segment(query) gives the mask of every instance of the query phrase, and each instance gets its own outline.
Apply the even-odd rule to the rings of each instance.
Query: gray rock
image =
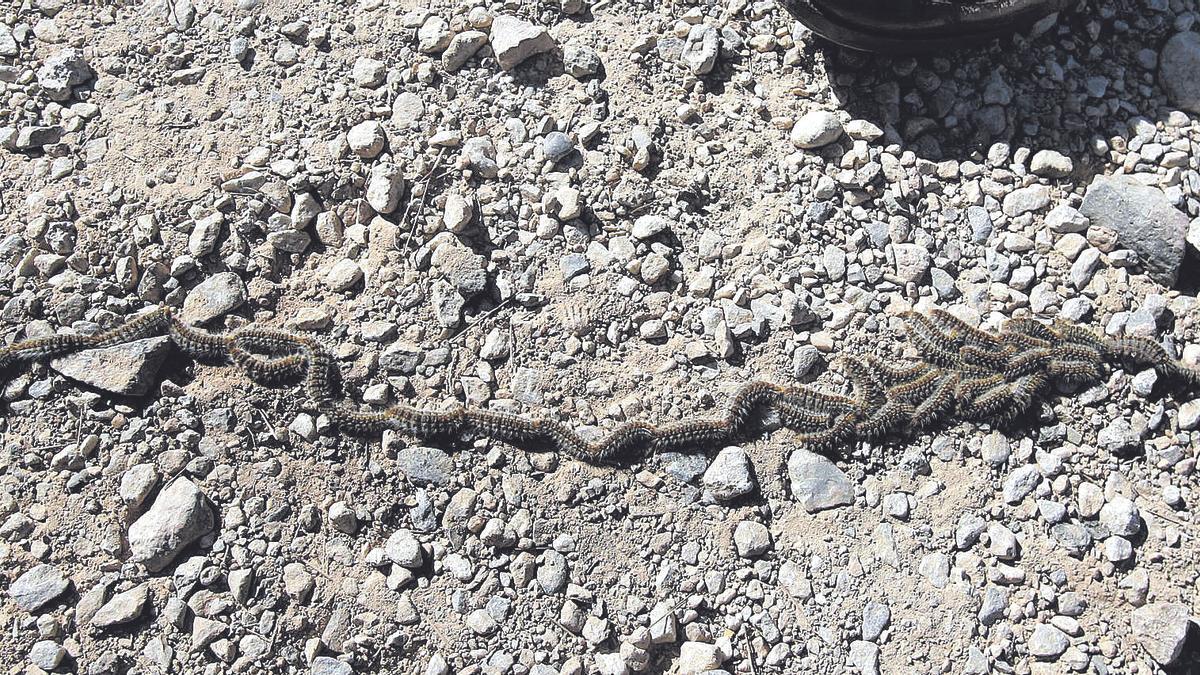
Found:
[[[6,24],[0,23],[0,57],[10,57],[17,56],[19,52],[19,45],[12,33],[12,29]]]
[[[877,644],[861,640],[857,640],[850,643],[848,661],[863,675],[878,675],[880,650]]]
[[[770,533],[764,524],[753,521],[746,520],[740,522],[735,526],[734,535],[734,541],[739,557],[750,558],[763,554],[771,548],[771,540]]]
[[[40,148],[46,145],[51,145],[59,142],[63,134],[63,128],[56,126],[34,126],[24,127],[19,130],[11,143],[17,150],[30,150]]]
[[[306,232],[294,230],[281,230],[283,231],[272,232],[267,235],[267,243],[277,250],[287,253],[303,253],[308,247],[311,242],[311,236]]]
[[[803,149],[813,149],[825,146],[837,140],[844,132],[840,121],[834,113],[821,110],[807,113],[795,122],[790,135],[791,141],[795,147]]]
[[[498,624],[493,616],[484,609],[477,609],[469,614],[466,621],[467,626],[476,634],[485,636],[490,635],[498,629]]]
[[[1193,31],[1181,31],[1166,42],[1159,56],[1159,79],[1171,102],[1180,108],[1195,113],[1200,113],[1200,33]]]
[[[892,248],[897,278],[903,283],[919,283],[924,279],[929,270],[931,263],[930,253],[922,246],[912,243],[894,244]]]
[[[195,484],[186,478],[177,478],[160,492],[149,509],[129,527],[128,536],[132,562],[142,563],[153,573],[163,569],[186,547],[212,530],[215,523],[214,515],[206,497]]]
[[[1070,158],[1056,151],[1047,149],[1035,153],[1031,160],[1030,171],[1036,175],[1051,178],[1063,178],[1069,175],[1073,170],[1073,162]]]
[[[542,556],[542,561],[537,570],[536,577],[539,585],[545,594],[557,594],[565,588],[569,580],[569,572],[567,560],[561,553],[549,548]]]
[[[405,185],[401,168],[394,164],[385,162],[372,166],[367,185],[366,198],[371,207],[381,214],[389,214],[396,211],[405,190]]]
[[[330,268],[325,278],[325,284],[335,291],[345,291],[351,289],[363,279],[363,271],[357,262],[349,259],[341,259]]]
[[[452,40],[453,34],[450,29],[448,22],[440,16],[435,14],[428,16],[417,32],[418,40],[418,48],[421,53],[434,54],[447,49]]]
[[[1128,539],[1118,536],[1110,536],[1104,542],[1104,555],[1110,562],[1119,563],[1129,560],[1133,555],[1133,548],[1132,544]]]
[[[1086,231],[1090,222],[1089,219],[1072,206],[1065,204],[1060,204],[1046,214],[1044,222],[1052,231],[1063,234],[1070,233],[1081,233]]]
[[[1010,594],[1009,590],[998,586],[989,586],[986,591],[977,616],[978,621],[985,626],[989,626],[1003,618],[1007,610]]]
[[[1123,537],[1131,537],[1137,535],[1140,531],[1142,526],[1140,513],[1136,505],[1127,497],[1118,495],[1103,506],[1099,513],[1100,521],[1112,534]]]
[[[64,659],[67,653],[61,645],[51,640],[40,640],[33,645],[29,653],[29,661],[35,666],[47,672],[56,670]]]
[[[403,92],[398,94],[392,106],[392,123],[402,128],[421,119],[425,113],[425,105],[420,96],[411,92]]]
[[[412,483],[419,484],[429,484],[444,485],[448,483],[453,475],[454,469],[453,459],[444,451],[436,448],[420,446],[401,448],[396,453],[396,465]]]
[[[981,206],[971,206],[966,209],[967,221],[971,229],[972,241],[976,243],[984,243],[990,238],[994,230],[994,225],[990,215],[987,209]]]
[[[196,220],[189,235],[188,244],[188,249],[192,256],[199,258],[209,255],[214,251],[224,223],[224,214],[218,211]]]
[[[1107,452],[1114,454],[1137,447],[1141,444],[1141,437],[1125,419],[1117,417],[1111,420],[1097,435],[1097,442],[1100,447]]]
[[[793,355],[793,361],[792,365],[793,375],[797,380],[801,380],[812,374],[820,363],[822,359],[820,351],[815,347],[811,345],[802,345],[796,349]]]
[[[729,501],[753,492],[756,486],[750,461],[745,452],[740,447],[732,446],[721,450],[703,475],[701,483],[704,489],[716,499],[722,501]]]
[[[1029,653],[1036,658],[1044,660],[1055,660],[1064,653],[1070,645],[1070,641],[1067,635],[1053,625],[1039,623],[1034,628],[1028,642]]]
[[[600,56],[595,50],[587,46],[568,45],[564,48],[563,57],[564,67],[567,73],[578,79],[594,75],[599,72],[603,64]]]
[[[181,316],[182,320],[191,325],[201,325],[239,307],[245,302],[246,296],[245,284],[234,272],[221,272],[206,279],[192,289],[185,299]]]
[[[862,630],[862,636],[864,640],[875,642],[890,623],[890,608],[885,604],[870,600],[863,609]]]
[[[1001,560],[1007,561],[1016,559],[1019,554],[1019,545],[1014,533],[1001,523],[992,523],[988,528],[989,542],[988,551]]]
[[[318,656],[312,660],[311,667],[311,675],[354,675],[355,671],[350,664],[332,657],[326,656]]]
[[[1184,403],[1179,406],[1177,421],[1181,430],[1194,430],[1200,427],[1200,397]]]
[[[1039,512],[1044,520],[1050,525],[1054,525],[1064,521],[1067,515],[1067,507],[1060,502],[1045,500],[1038,500],[1037,504]]]
[[[19,576],[8,588],[8,594],[13,600],[17,607],[27,612],[35,612],[42,608],[66,591],[71,582],[56,568],[47,564],[40,564]]]
[[[1132,611],[1130,624],[1135,638],[1157,663],[1165,666],[1174,663],[1181,655],[1191,623],[1189,607],[1185,604],[1173,603],[1155,603],[1146,605]]]
[[[702,476],[707,467],[704,455],[695,454],[673,453],[663,453],[660,458],[665,465],[666,472],[684,483],[692,483]]]
[[[1025,465],[1014,470],[1005,480],[1003,486],[1003,497],[1008,504],[1018,504],[1035,489],[1041,479],[1040,471],[1036,465]]]
[[[1155,280],[1167,287],[1174,286],[1184,256],[1188,219],[1184,213],[1176,209],[1160,189],[1142,184],[1133,176],[1098,176],[1089,186],[1079,210],[1089,219],[1092,226],[1103,226],[1117,233],[1119,244],[1137,253],[1147,273]]]
[[[375,88],[384,82],[387,70],[386,64],[381,61],[367,57],[358,57],[351,68],[351,76],[357,86],[368,88]]]
[[[149,585],[144,583],[116,595],[100,608],[92,618],[91,624],[100,629],[109,628],[128,623],[140,617],[147,603],[149,596]]]
[[[568,135],[559,131],[552,131],[546,135],[543,141],[543,149],[547,159],[553,162],[557,162],[570,155],[574,149],[574,145]]]
[[[411,531],[407,529],[401,529],[394,532],[386,541],[384,549],[385,554],[390,561],[403,567],[411,569],[419,568],[423,563],[423,554],[421,545]]]
[[[955,532],[955,542],[958,549],[962,550],[966,550],[972,547],[977,542],[986,528],[986,523],[983,518],[975,514],[967,513],[961,516]]]
[[[1055,542],[1071,555],[1077,557],[1083,556],[1090,548],[1093,540],[1091,535],[1085,527],[1074,523],[1061,523],[1051,527],[1051,535]]]
[[[52,368],[63,375],[85,384],[102,390],[124,395],[141,396],[148,391],[159,368],[171,350],[170,339],[165,336],[157,336],[104,348],[87,350],[53,359],[50,364]]]
[[[132,510],[138,510],[158,484],[159,474],[156,466],[151,463],[142,463],[129,468],[122,475],[118,493],[126,507]]]
[[[846,474],[828,459],[805,449],[796,449],[789,458],[787,467],[792,495],[810,513],[852,504],[854,500],[854,486]]]
[[[510,15],[498,15],[493,20],[491,28],[491,45],[502,70],[511,70],[531,56],[549,51],[556,47],[555,41],[544,28]]]
[[[1002,209],[1005,215],[1013,217],[1040,210],[1049,205],[1050,201],[1050,189],[1046,186],[1037,184],[1014,190],[1005,196],[1002,203]]]
[[[72,87],[86,82],[92,78],[92,72],[85,59],[82,50],[75,48],[69,48],[60,51],[47,58],[37,72],[38,84],[51,99],[60,102],[68,100],[72,93]]]
[[[1095,248],[1088,247],[1081,251],[1069,270],[1069,276],[1072,286],[1079,290],[1084,289],[1091,281],[1096,270],[1100,266],[1101,252]]]
[[[304,564],[299,562],[293,562],[284,566],[282,577],[285,592],[289,597],[302,604],[307,602],[315,588],[315,582],[312,575]]]
[[[457,34],[453,37],[442,56],[443,67],[450,72],[457,71],[488,42],[488,37],[485,33],[474,30],[468,30]]]
[[[635,221],[632,228],[631,233],[634,237],[640,240],[644,240],[652,237],[668,229],[671,225],[671,221],[664,217],[658,215],[648,214],[638,217]]]
[[[387,137],[383,127],[378,121],[368,120],[353,126],[347,133],[346,139],[351,150],[357,155],[365,159],[373,159],[381,153],[387,142]]]
[[[710,73],[716,64],[720,49],[720,35],[714,27],[703,24],[697,24],[692,26],[684,43],[680,58],[683,64],[687,66],[694,75],[702,75]]]

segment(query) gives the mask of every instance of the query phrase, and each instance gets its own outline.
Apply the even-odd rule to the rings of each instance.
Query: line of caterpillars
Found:
[[[955,419],[1004,423],[1024,414],[1055,381],[1083,384],[1100,382],[1106,364],[1126,362],[1149,368],[1192,387],[1200,386],[1200,369],[1179,363],[1159,343],[1144,338],[1108,337],[1061,319],[1050,325],[1029,319],[1012,319],[997,333],[978,330],[944,310],[901,315],[920,358],[897,367],[872,356],[841,356],[836,362],[852,386],[848,395],[808,386],[783,386],[760,381],[746,383],[733,395],[720,416],[684,419],[659,425],[630,421],[589,440],[563,421],[457,406],[449,408],[415,407],[404,403],[366,411],[344,395],[335,359],[311,336],[251,325],[220,334],[188,326],[167,306],[145,312],[113,329],[91,335],[65,334],[29,339],[0,348],[0,371],[15,365],[165,334],[182,353],[200,362],[231,362],[253,381],[271,387],[301,380],[305,396],[342,431],[358,435],[377,435],[388,429],[424,438],[475,436],[532,448],[554,449],[575,458],[592,463],[628,462],[649,452],[696,449],[734,442],[755,433],[757,414],[774,409],[783,425],[795,430],[798,441],[815,449],[912,433]]]

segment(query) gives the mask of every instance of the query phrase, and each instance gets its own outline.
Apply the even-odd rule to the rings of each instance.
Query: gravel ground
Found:
[[[1156,338],[1190,364],[1200,362],[1200,9],[1185,0],[1096,0],[987,49],[913,59],[862,56],[823,45],[770,1],[663,4],[611,0],[418,6],[409,0],[126,0],[102,3],[26,0],[0,7],[0,322],[5,340],[114,325],[145,305],[166,304],[217,330],[252,322],[314,332],[339,358],[349,390],[364,401],[460,402],[607,427],[627,419],[668,420],[714,408],[745,380],[840,382],[825,366],[842,350],[901,355],[901,311],[944,307],[986,329],[1013,317],[1068,318],[1108,332]],[[1198,669],[1196,500],[1200,399],[1145,372],[1113,371],[1103,384],[1047,401],[1029,424],[999,431],[979,424],[816,456],[783,430],[743,446],[604,468],[484,441],[429,448],[392,434],[364,441],[336,433],[293,388],[255,388],[230,368],[191,363],[153,339],[5,374],[0,422],[0,660],[6,672],[590,673],[1159,673]]]

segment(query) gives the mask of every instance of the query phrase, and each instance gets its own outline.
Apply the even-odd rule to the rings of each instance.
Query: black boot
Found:
[[[1064,8],[1077,0],[780,0],[788,11],[817,34],[841,45],[865,51],[893,53],[910,53],[979,45],[993,38],[1028,26],[1051,13]]]

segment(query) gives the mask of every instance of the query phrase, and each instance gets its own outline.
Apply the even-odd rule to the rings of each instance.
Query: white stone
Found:
[[[347,142],[352,151],[357,155],[365,159],[372,159],[380,154],[387,143],[387,136],[381,124],[373,120],[368,120],[353,126],[347,133]]]
[[[557,45],[544,27],[536,25],[511,15],[498,15],[492,20],[490,40],[499,65],[504,70],[511,70],[522,62],[534,55],[552,50]]]
[[[813,149],[822,147],[835,141],[843,134],[843,129],[839,119],[834,113],[822,110],[807,113],[794,123],[791,132],[791,140],[794,146],[801,149]]]

